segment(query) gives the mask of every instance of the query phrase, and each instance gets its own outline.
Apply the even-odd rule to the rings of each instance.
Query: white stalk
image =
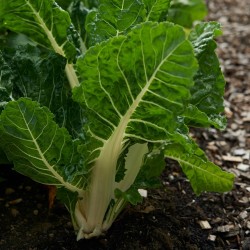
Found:
[[[79,82],[78,78],[76,74],[75,70],[73,66],[73,64],[71,64],[67,63],[65,69],[66,75],[68,79],[71,89],[73,89],[75,87],[80,85]]]
[[[116,188],[124,192],[129,189],[134,182],[140,170],[140,168],[143,162],[144,155],[149,152],[148,151],[147,143],[141,144],[137,143],[137,144],[132,145],[129,149],[126,159],[125,165],[126,173],[124,177],[120,182],[116,184]]]
[[[150,85],[154,77],[151,77],[151,79],[147,81],[147,83],[138,95],[126,113],[121,119],[119,124],[114,131],[110,138],[104,144],[100,154],[95,163],[93,167],[90,185],[85,197],[81,203],[82,212],[86,219],[88,226],[93,233],[91,234],[101,234],[103,230],[103,221],[109,205],[111,200],[115,198],[114,195],[114,191],[117,186],[115,182],[116,167],[119,156],[122,151],[123,147],[123,141],[126,135],[125,131],[128,124],[132,115],[136,109],[145,93],[147,92]],[[132,178],[131,173],[133,173],[129,171],[128,180],[130,182],[135,179],[136,176]],[[146,153],[145,149],[141,151]],[[125,184],[123,188],[127,188]],[[138,172],[133,174],[138,174],[139,169]]]
[[[51,29],[48,28],[47,25],[41,16],[39,12],[40,11],[37,11],[29,1],[26,1],[26,3],[34,14],[37,19],[37,21],[47,36],[48,40],[49,40],[51,45],[55,52],[61,55],[66,58],[67,58],[64,52],[63,45],[65,44],[63,44],[60,46],[57,42],[51,30]],[[79,82],[72,64],[67,63],[66,66],[65,71],[71,87],[72,88],[76,87],[74,86],[79,86]]]
[[[119,156],[122,150],[122,142],[124,129],[124,125],[121,124],[116,130],[112,137],[108,140],[94,166],[92,176],[92,180],[90,184],[90,189],[84,204],[85,208],[86,216],[88,225],[94,230],[98,230],[102,231],[102,226],[104,218],[106,212],[110,202],[114,197],[116,166]]]

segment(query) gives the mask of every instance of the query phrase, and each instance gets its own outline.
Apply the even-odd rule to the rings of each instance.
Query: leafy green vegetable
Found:
[[[21,98],[17,101],[9,102],[6,108],[1,115],[1,131],[6,131],[2,136],[2,144],[6,153],[13,161],[17,171],[32,178],[37,181],[46,184],[55,185],[59,187],[63,186],[70,190],[81,190],[84,186],[84,180],[79,176],[86,171],[83,170],[79,171],[78,166],[81,162],[80,156],[77,152],[78,141],[73,141],[65,128],[60,128],[53,120],[53,114],[45,107],[41,108],[37,103],[25,98]]]
[[[195,84],[191,89],[191,100],[185,115],[187,124],[198,126],[203,126],[207,127],[211,125],[215,126],[217,128],[224,129],[226,125],[225,118],[219,114],[224,110],[223,102],[223,97],[225,82],[223,75],[219,66],[219,61],[215,52],[216,46],[214,39],[221,34],[220,24],[213,22],[201,23],[195,26],[195,28],[189,33],[189,39],[193,45],[195,54],[199,64],[199,69],[194,78]]]
[[[207,9],[204,0],[172,0],[171,3],[171,7],[168,14],[168,20],[174,22],[183,26],[183,27],[190,28],[193,26],[193,22],[203,20],[207,13]]]
[[[35,42],[44,47],[53,49],[57,53],[67,58],[70,62],[75,60],[78,50],[79,44],[78,40],[79,36],[72,25],[70,17],[68,13],[62,9],[52,0],[12,0],[8,1],[2,0],[0,2],[0,16],[2,20],[2,26],[13,31],[22,33],[32,38]],[[66,64],[66,71],[72,87],[78,84],[77,78],[71,64]]]
[[[0,0],[0,27],[18,33],[13,41],[11,36],[7,35],[8,42],[0,49],[0,141],[1,155],[6,155],[13,164],[15,170],[41,183],[57,186],[57,197],[68,207],[77,235],[77,239],[99,236],[107,230],[128,202],[134,204],[143,200],[138,189],[156,187],[160,185],[159,176],[165,167],[164,156],[178,161],[197,195],[204,191],[224,192],[230,190],[233,184],[233,175],[222,171],[219,167],[208,161],[204,153],[189,136],[189,126],[224,128],[225,120],[221,114],[223,107],[224,80],[215,51],[216,45],[213,39],[221,32],[219,24],[214,22],[197,24],[187,35],[183,27],[176,25],[180,20],[173,15],[182,1],[159,0],[99,1],[59,1],[68,11],[61,9],[58,4],[51,0],[40,1],[24,0],[8,1]],[[190,22],[201,19],[200,8],[187,8],[181,7],[188,16],[193,11]],[[193,6],[200,5],[200,1],[187,1]],[[182,18],[188,18],[183,13]]]
[[[87,18],[87,22],[86,27],[88,34],[89,46],[94,45],[111,37],[118,36],[125,33],[131,29],[132,27],[141,22],[145,19],[145,11],[143,3],[139,0],[129,0],[125,1],[111,0],[100,0],[99,8],[95,11],[90,12]],[[95,31],[98,30],[98,32]]]
[[[74,36],[77,36],[77,33],[74,33],[70,18],[68,13],[60,8],[56,3],[50,0],[40,0],[36,1],[32,0],[24,1],[26,0],[12,1],[14,0],[6,1],[1,0],[0,15],[3,19],[3,26],[12,30],[16,32],[20,32],[29,36],[33,39],[38,43],[45,47],[51,47],[59,54],[65,56],[72,60],[76,57],[77,50],[74,43]]]
[[[28,45],[26,46],[19,46],[16,50],[5,48],[0,53],[0,69],[2,74],[1,81],[1,90],[0,94],[2,106],[1,110],[7,102],[11,100],[16,100],[21,97],[29,97],[43,105],[47,106],[54,114],[58,124],[64,126],[68,129],[72,136],[78,136],[82,131],[82,126],[84,121],[83,117],[83,111],[78,104],[72,101],[71,96],[71,91],[68,85],[67,79],[64,73],[64,69],[67,61],[59,55],[51,51],[42,51],[35,47]],[[18,72],[25,72],[25,74],[21,74]]]
[[[229,176],[229,175],[225,176],[221,169],[214,164],[210,162],[202,155],[196,155],[195,151],[191,154],[185,150],[182,144],[171,144],[166,147],[165,153],[168,158],[175,160],[179,162],[184,172],[187,176],[191,183],[192,187],[196,194],[199,194],[204,191],[213,191],[216,189],[217,191],[224,192],[230,189],[232,184],[233,179],[233,175]]]

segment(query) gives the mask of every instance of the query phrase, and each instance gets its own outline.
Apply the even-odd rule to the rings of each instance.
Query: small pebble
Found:
[[[15,192],[16,191],[12,188],[6,188],[5,191],[5,195],[9,195]]]
[[[31,186],[26,186],[25,189],[26,191],[30,191],[31,190]]]
[[[238,127],[238,125],[234,123],[231,124],[231,129],[234,130],[236,130]]]
[[[38,215],[39,211],[37,210],[33,210],[33,214],[36,215]]]
[[[15,205],[23,201],[22,198],[17,198],[19,199],[12,200],[7,203],[10,205]]]
[[[15,217],[21,213],[16,209],[15,208],[11,208],[11,212],[10,210],[12,216]]]

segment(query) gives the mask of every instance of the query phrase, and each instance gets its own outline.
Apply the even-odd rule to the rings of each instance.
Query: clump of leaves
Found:
[[[8,158],[14,165],[15,170],[41,183],[57,186],[57,195],[65,204],[70,212],[78,239],[98,236],[107,230],[128,202],[135,204],[143,199],[137,189],[156,187],[159,183],[159,176],[164,168],[164,157],[177,160],[190,181],[195,193],[199,194],[203,191],[214,191],[223,192],[231,189],[233,182],[233,175],[222,171],[219,167],[208,161],[204,153],[189,136],[189,126],[225,128],[225,120],[221,113],[223,109],[224,80],[215,51],[216,45],[214,38],[221,33],[219,24],[215,22],[200,23],[188,31],[194,20],[202,19],[206,12],[204,1],[136,0],[119,1],[115,0],[83,1],[59,1],[65,10],[52,0],[0,0],[0,11],[1,29],[11,32],[11,36],[7,36],[0,52],[0,106],[1,110],[0,121],[1,146]]]

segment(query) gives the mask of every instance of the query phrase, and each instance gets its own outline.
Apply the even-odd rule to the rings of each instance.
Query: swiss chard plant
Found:
[[[0,0],[0,30],[2,31],[0,57],[0,144],[2,156],[6,155],[9,161],[13,163],[15,170],[43,184],[56,186],[58,199],[64,202],[70,213],[78,239],[99,236],[109,228],[127,203],[135,204],[143,200],[138,190],[157,187],[160,182],[159,177],[165,166],[164,157],[178,161],[196,194],[206,191],[224,192],[230,190],[233,184],[233,175],[225,172],[208,160],[204,153],[189,135],[189,127],[214,127],[220,129],[225,128],[225,119],[222,114],[223,106],[224,80],[215,51],[216,45],[214,38],[221,34],[220,25],[215,22],[201,22],[194,26],[193,21],[203,19],[207,11],[203,1],[161,0],[83,0],[66,1],[40,0]]]

